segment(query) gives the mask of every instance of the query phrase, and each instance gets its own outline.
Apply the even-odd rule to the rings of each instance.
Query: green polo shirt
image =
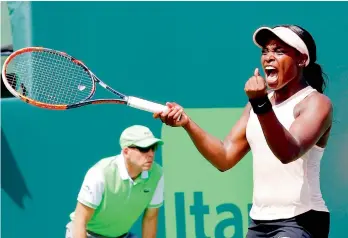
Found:
[[[133,225],[146,208],[159,207],[163,204],[163,181],[162,168],[155,162],[148,172],[144,172],[137,178],[133,181],[129,176],[124,163],[124,159],[122,155],[117,156],[103,159],[91,168],[87,174],[78,197],[78,201],[85,205],[95,209],[93,216],[87,225],[87,230],[105,236],[113,237],[121,235],[128,232]],[[71,219],[74,220],[74,213],[71,213]]]

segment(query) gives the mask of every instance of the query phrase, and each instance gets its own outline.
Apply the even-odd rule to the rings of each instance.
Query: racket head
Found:
[[[66,109],[70,106],[88,100],[94,95],[96,86],[93,74],[82,62],[67,54],[59,51],[41,47],[27,47],[13,52],[5,61],[2,70],[2,79],[7,89],[16,97],[30,104],[43,108],[61,110]]]

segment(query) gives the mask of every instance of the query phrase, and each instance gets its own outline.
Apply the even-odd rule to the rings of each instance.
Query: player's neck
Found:
[[[133,180],[137,178],[140,174],[142,171],[141,169],[137,168],[126,162],[125,164],[127,171],[129,175]]]
[[[277,104],[281,103],[289,98],[295,94],[299,91],[308,86],[308,84],[303,80],[295,80],[291,81],[281,89],[275,91],[274,94],[275,103]]]

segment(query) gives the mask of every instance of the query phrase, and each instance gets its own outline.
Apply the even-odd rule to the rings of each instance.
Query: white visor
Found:
[[[308,49],[306,45],[302,39],[294,32],[290,29],[285,27],[277,27],[273,29],[268,27],[261,27],[254,32],[253,39],[254,43],[261,48],[263,47],[266,40],[270,33],[274,35],[288,45],[294,48],[301,53],[307,55],[307,60],[305,65],[307,66],[309,64],[310,60]]]

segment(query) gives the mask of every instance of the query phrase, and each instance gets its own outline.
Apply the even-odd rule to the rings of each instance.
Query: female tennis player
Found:
[[[325,83],[321,66],[316,63],[316,44],[309,32],[299,26],[291,25],[283,25],[272,28],[264,27],[258,29],[254,34],[253,39],[256,45],[262,49],[261,62],[265,76],[265,80],[260,76],[258,68],[246,83],[244,89],[249,99],[242,116],[232,129],[223,142],[204,131],[186,114],[181,106],[175,103],[167,103],[170,111],[154,114],[154,118],[160,118],[165,124],[175,127],[181,126],[185,129],[200,153],[212,164],[221,171],[225,171],[233,167],[251,150],[253,157],[253,204],[250,212],[251,222],[248,229],[247,237],[251,238],[258,237],[328,237],[330,222],[330,217],[328,209],[322,197],[320,186],[320,164],[329,136],[332,123],[332,105],[330,99],[323,94]]]

